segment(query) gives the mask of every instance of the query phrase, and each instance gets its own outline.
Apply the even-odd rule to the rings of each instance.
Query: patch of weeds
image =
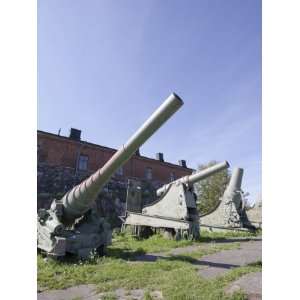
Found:
[[[190,262],[193,263],[191,259],[198,259],[202,257],[203,256],[216,253],[221,251],[224,250],[229,250],[241,248],[239,243],[230,243],[228,244],[223,245],[213,244],[208,246],[210,247],[200,248],[200,247],[196,250],[195,251],[182,253],[179,255],[172,255],[173,258],[185,257],[186,260],[190,259]]]
[[[142,300],[153,300],[152,296],[151,296],[149,291],[146,291],[144,295],[144,299]]]
[[[253,263],[249,264],[246,266],[236,268],[232,270],[227,274],[223,277],[220,279],[223,281],[227,283],[228,283],[239,278],[244,275],[249,274],[247,273],[257,272],[261,271],[261,266],[258,261],[258,263]]]
[[[262,266],[262,262],[260,261],[259,261],[252,263],[248,264],[248,266],[259,267],[261,268]]]
[[[104,300],[117,300],[117,296],[113,293],[109,293],[107,294],[102,296],[101,299]]]
[[[155,252],[164,252],[170,250],[174,248],[182,247],[192,245],[195,243],[190,240],[182,240],[178,241],[164,238],[162,235],[158,234],[152,236],[147,239],[139,239],[133,236],[123,233],[119,235],[115,235],[112,244],[109,248],[109,252],[112,249],[122,249],[126,251],[130,250],[131,251],[143,251],[144,253]]]
[[[164,252],[170,251],[172,249],[188,246],[195,245],[200,245],[204,242],[230,242],[231,237],[233,239],[232,242],[237,242],[236,239],[239,238],[253,238],[257,236],[257,233],[245,232],[236,232],[232,231],[224,232],[210,232],[206,230],[201,231],[200,236],[200,240],[198,241],[187,240],[183,239],[178,241],[164,238],[162,235],[158,234],[153,235],[146,239],[141,239],[124,232],[117,234],[115,234],[112,243],[112,245],[108,247],[108,255],[125,259],[131,258],[136,255],[139,255],[147,253]]]
[[[146,253],[144,249],[140,247],[135,250],[129,249],[130,248],[125,249],[114,247],[109,247],[107,250],[107,256],[109,257],[120,258],[126,260],[132,259],[137,256],[142,255]]]
[[[247,294],[241,290],[235,292],[230,296],[226,296],[227,299],[234,300],[247,300],[248,298]]]
[[[215,241],[219,241],[226,240],[232,238],[253,238],[259,236],[260,234],[259,232],[235,231],[214,232],[211,232],[207,230],[201,230],[200,233],[200,241],[205,242]]]

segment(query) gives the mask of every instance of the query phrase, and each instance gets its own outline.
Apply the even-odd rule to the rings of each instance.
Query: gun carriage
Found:
[[[246,196],[249,195],[242,190],[242,181],[244,170],[241,168],[235,168],[232,173],[229,183],[226,188],[223,195],[217,204],[213,211],[200,216],[200,222],[202,228],[207,228],[212,231],[225,230],[233,230],[252,231],[256,230],[255,226],[249,221],[246,211]]]
[[[128,186],[126,203],[127,207],[125,217],[121,217],[123,221],[123,227],[131,225],[137,235],[149,235],[153,229],[163,230],[167,235],[171,235],[178,239],[184,237],[194,239],[199,239],[199,217],[196,202],[197,198],[193,189],[193,184],[229,167],[228,161],[225,161],[191,175],[183,177],[163,186],[155,191],[158,199],[152,203],[147,205],[143,205],[143,201],[141,195],[141,187],[139,182],[135,181],[129,181]]]

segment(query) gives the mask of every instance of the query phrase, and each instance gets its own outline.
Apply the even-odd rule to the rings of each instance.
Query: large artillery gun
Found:
[[[123,220],[123,228],[129,225],[133,227],[134,233],[140,236],[147,236],[154,230],[163,230],[168,236],[172,236],[178,239],[182,238],[199,239],[199,216],[196,202],[197,198],[194,192],[193,184],[229,167],[228,161],[225,161],[191,175],[183,177],[163,186],[155,191],[158,199],[152,203],[147,205],[143,205],[141,186],[139,182],[130,180],[128,184],[126,206],[126,213],[125,217],[121,217]]]
[[[211,231],[228,230],[255,231],[255,227],[248,219],[246,211],[247,194],[242,189],[242,180],[244,172],[243,168],[234,168],[230,180],[223,194],[213,211],[200,216],[200,222],[202,228],[207,228]]]
[[[126,163],[129,159],[144,142],[149,138],[183,105],[183,101],[175,94],[171,94],[163,103],[133,135],[106,163],[103,167],[99,169],[84,181],[75,186],[60,199],[54,199],[49,210],[41,209],[38,212],[37,223],[38,235],[38,248],[49,255],[55,257],[60,257],[64,256],[68,253],[74,254],[80,257],[88,257],[92,251],[102,254],[106,246],[111,243],[111,232],[110,225],[102,218],[98,216],[95,207],[95,201],[104,186],[119,168]]]

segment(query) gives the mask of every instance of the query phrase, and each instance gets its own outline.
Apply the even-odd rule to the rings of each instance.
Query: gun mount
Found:
[[[108,182],[110,178],[135,152],[145,141],[149,138],[183,105],[183,101],[175,94],[171,94],[163,103],[133,135],[126,144],[122,145],[118,151],[113,155],[103,167],[99,169],[89,177],[78,185],[74,187],[59,200],[54,199],[49,210],[41,209],[38,212],[38,248],[50,255],[56,257],[63,256],[67,253],[75,254],[81,257],[87,257],[94,249],[101,255],[106,245],[111,244],[111,230],[109,225],[104,218],[100,218],[93,207],[96,199],[104,185]]]
[[[175,235],[176,239],[183,237],[187,237],[193,239],[199,239],[199,217],[196,202],[197,198],[193,189],[193,184],[229,167],[228,161],[225,161],[191,175],[183,177],[170,183],[165,185],[157,190],[156,194],[159,198],[154,202],[148,205],[142,205],[141,193],[141,189],[139,184],[135,182],[129,181],[127,193],[127,206],[125,219],[123,225],[133,225],[136,233],[140,234],[144,231],[149,232],[151,228],[162,229],[169,234]]]
[[[253,231],[255,228],[248,219],[246,212],[246,195],[242,189],[242,181],[244,170],[241,168],[235,168],[232,173],[229,183],[226,188],[223,195],[220,200],[218,204],[213,211],[204,215],[200,216],[201,227],[207,227],[211,230],[220,230],[224,229]]]

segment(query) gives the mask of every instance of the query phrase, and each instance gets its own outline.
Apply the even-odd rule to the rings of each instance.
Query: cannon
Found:
[[[163,186],[161,188],[157,189],[156,194],[158,197],[165,193],[169,189],[171,185],[175,184],[179,184],[181,183],[187,186],[188,187],[193,187],[193,184],[210,176],[214,175],[214,174],[223,170],[229,167],[229,165],[227,161],[220,163],[197,172],[196,173],[191,175],[185,176],[181,178]]]
[[[212,231],[216,231],[226,229],[233,230],[250,231],[254,231],[255,228],[248,219],[246,211],[246,196],[249,195],[242,190],[242,181],[244,170],[241,168],[234,168],[230,180],[221,198],[218,202],[215,208],[210,212],[200,216],[200,222],[202,228],[207,228]]]
[[[137,149],[179,109],[183,105],[183,101],[173,92],[164,102],[131,137],[126,144],[122,145],[118,151],[107,161],[103,167],[99,169],[84,181],[75,186],[60,199],[54,199],[51,204],[50,209],[39,209],[37,219],[37,245],[40,250],[53,257],[62,257],[69,253],[74,254],[83,258],[87,257],[94,251],[101,255],[107,245],[111,244],[111,232],[110,225],[102,218],[98,216],[95,207],[95,201],[104,185],[108,182],[112,175],[135,153]]]
[[[142,201],[140,184],[136,181],[129,180],[128,185],[126,204],[126,215],[120,218],[123,220],[123,230],[128,225],[133,226],[134,233],[140,236],[148,236],[154,230],[162,230],[168,237],[172,236],[178,239],[184,238],[199,239],[199,217],[196,202],[197,198],[193,189],[193,184],[229,167],[229,163],[225,161],[191,175],[183,177],[163,186],[156,190],[157,200],[152,203],[147,205],[143,205]]]

